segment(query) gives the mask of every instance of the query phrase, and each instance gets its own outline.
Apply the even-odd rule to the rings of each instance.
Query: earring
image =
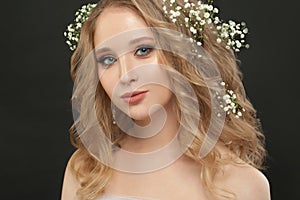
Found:
[[[112,107],[112,112],[113,122],[114,126],[116,123],[115,118],[116,112],[114,104]]]

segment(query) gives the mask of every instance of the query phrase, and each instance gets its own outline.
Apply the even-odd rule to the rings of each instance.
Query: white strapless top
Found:
[[[105,194],[98,199],[96,200],[157,200],[159,199],[147,198],[143,197],[131,196],[124,196],[112,194]]]

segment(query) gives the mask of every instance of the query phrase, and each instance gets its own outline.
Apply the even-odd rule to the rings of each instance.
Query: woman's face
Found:
[[[169,78],[167,73],[158,63],[158,51],[154,48],[155,43],[152,35],[144,21],[130,9],[122,7],[109,7],[104,10],[98,18],[96,23],[94,39],[95,51],[95,55],[98,65],[98,71],[99,79],[105,91],[115,105],[138,123],[144,124],[149,122],[149,114],[155,111],[150,109],[153,105],[157,104],[162,106],[166,109],[170,108],[169,104],[173,93],[168,89],[169,85]]]

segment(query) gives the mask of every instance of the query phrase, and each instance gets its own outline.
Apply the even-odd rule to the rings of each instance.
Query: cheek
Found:
[[[104,90],[110,98],[112,97],[113,83],[111,79],[108,78],[110,77],[102,77],[100,80],[100,82]]]

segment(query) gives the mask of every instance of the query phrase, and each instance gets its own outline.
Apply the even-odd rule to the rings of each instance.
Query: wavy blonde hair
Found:
[[[218,142],[223,143],[231,152],[232,156],[225,158],[221,157],[221,150],[216,146],[205,158],[200,159],[198,155],[206,133],[211,115],[211,105],[208,90],[202,77],[191,69],[186,61],[169,53],[164,52],[160,54],[161,60],[174,63],[179,68],[174,68],[185,77],[189,82],[193,88],[198,100],[201,113],[201,117],[195,139],[184,154],[201,164],[201,179],[208,190],[214,197],[224,197],[230,199],[234,198],[234,193],[224,188],[217,188],[214,184],[214,178],[218,170],[223,165],[230,163],[239,164],[234,157],[237,157],[254,167],[261,169],[266,153],[264,146],[264,136],[261,131],[260,123],[256,116],[256,112],[246,95],[241,79],[242,75],[239,69],[234,53],[230,50],[226,48],[225,44],[216,42],[216,34],[213,33],[213,27],[205,27],[203,46],[206,51],[211,57],[217,66],[222,78],[236,94],[240,104],[246,111],[242,118],[238,119],[230,115],[226,116],[225,124]],[[83,25],[78,46],[71,58],[71,77],[75,81],[78,71],[87,56],[94,48],[93,41],[95,29],[95,22],[104,9],[111,6],[124,7],[131,9],[146,22],[149,27],[157,27],[171,29],[188,35],[192,35],[186,28],[172,22],[164,14],[162,10],[162,0],[143,1],[137,0],[101,0],[93,10],[89,18]],[[112,169],[93,158],[89,153],[78,137],[76,128],[80,120],[88,118],[87,112],[81,112],[79,117],[70,128],[71,142],[77,149],[70,160],[71,168],[79,181],[81,186],[77,193],[79,199],[93,199],[102,194],[112,175]],[[111,103],[110,99],[99,82],[96,89],[96,111],[99,122],[107,137],[111,139],[111,142],[116,144],[123,138],[124,134],[118,127],[112,125]],[[94,97],[93,90],[90,86],[89,80],[81,80],[77,94],[81,95],[83,103]],[[178,123],[181,123],[187,132],[193,132],[188,119],[184,120],[180,122],[181,116],[180,112],[187,115],[190,111],[186,108],[178,109],[178,101],[175,105]],[[97,72],[90,72],[91,77]],[[176,2],[183,4],[183,0]]]

